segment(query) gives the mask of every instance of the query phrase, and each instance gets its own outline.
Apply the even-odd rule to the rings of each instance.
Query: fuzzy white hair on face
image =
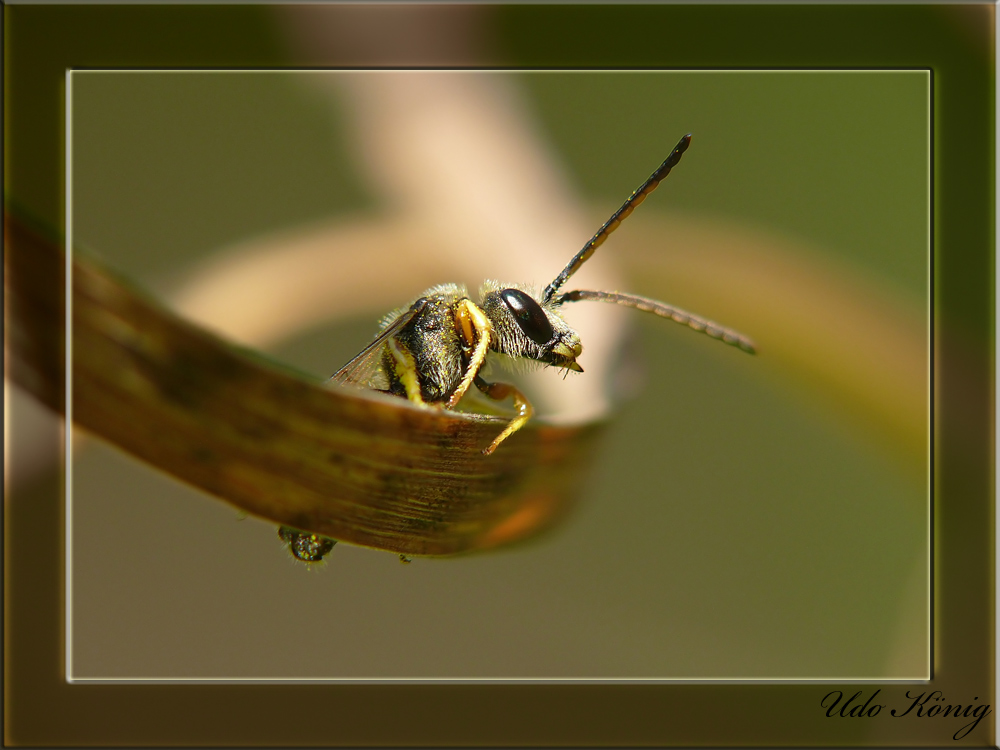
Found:
[[[492,325],[490,351],[505,368],[517,371],[529,369],[540,364],[580,370],[574,359],[583,351],[579,335],[568,325],[553,301],[541,301],[543,292],[529,284],[507,284],[494,280],[486,280],[480,290],[481,306]]]

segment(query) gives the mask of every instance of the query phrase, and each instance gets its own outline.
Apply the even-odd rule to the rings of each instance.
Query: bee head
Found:
[[[510,357],[527,359],[580,372],[582,368],[575,360],[582,352],[580,337],[566,322],[551,303],[540,303],[538,295],[520,287],[504,285],[488,280],[481,290],[482,308],[493,325],[494,335],[490,349]]]

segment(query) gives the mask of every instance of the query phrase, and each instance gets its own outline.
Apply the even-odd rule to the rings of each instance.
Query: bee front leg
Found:
[[[447,402],[447,407],[453,410],[471,385],[485,361],[489,348],[492,332],[492,325],[483,311],[466,298],[459,305],[456,312],[456,321],[461,335],[467,346],[472,348],[465,374]]]
[[[517,415],[483,452],[484,455],[491,455],[504,440],[518,430],[531,418],[534,410],[527,398],[514,385],[503,383],[489,383],[477,375],[474,380],[476,387],[489,397],[499,401],[512,396]]]

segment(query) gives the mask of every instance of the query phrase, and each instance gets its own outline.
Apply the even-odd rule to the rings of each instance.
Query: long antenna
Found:
[[[557,304],[585,300],[605,301],[655,314],[686,326],[751,354],[756,354],[756,346],[750,338],[732,329],[724,327],[719,324],[665,303],[636,295],[600,291],[574,290],[560,295],[557,299]]]
[[[592,256],[594,252],[631,212],[637,206],[652,192],[678,162],[690,143],[692,135],[688,134],[681,138],[670,154],[664,161],[640,187],[636,189],[624,203],[601,227],[596,233],[573,258],[565,268],[546,288],[541,301],[546,302],[552,299],[569,277]]]

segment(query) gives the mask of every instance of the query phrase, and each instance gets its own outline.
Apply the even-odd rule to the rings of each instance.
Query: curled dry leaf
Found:
[[[534,420],[491,457],[480,454],[502,428],[503,420],[417,407],[401,399],[351,389],[330,389],[283,370],[251,352],[237,348],[170,313],[82,253],[74,251],[72,265],[72,418],[77,424],[164,471],[259,517],[345,542],[411,555],[448,555],[487,549],[531,537],[553,526],[573,504],[601,425],[553,426]],[[57,243],[7,213],[5,219],[10,374],[15,381],[55,410],[64,411],[64,256]]]

